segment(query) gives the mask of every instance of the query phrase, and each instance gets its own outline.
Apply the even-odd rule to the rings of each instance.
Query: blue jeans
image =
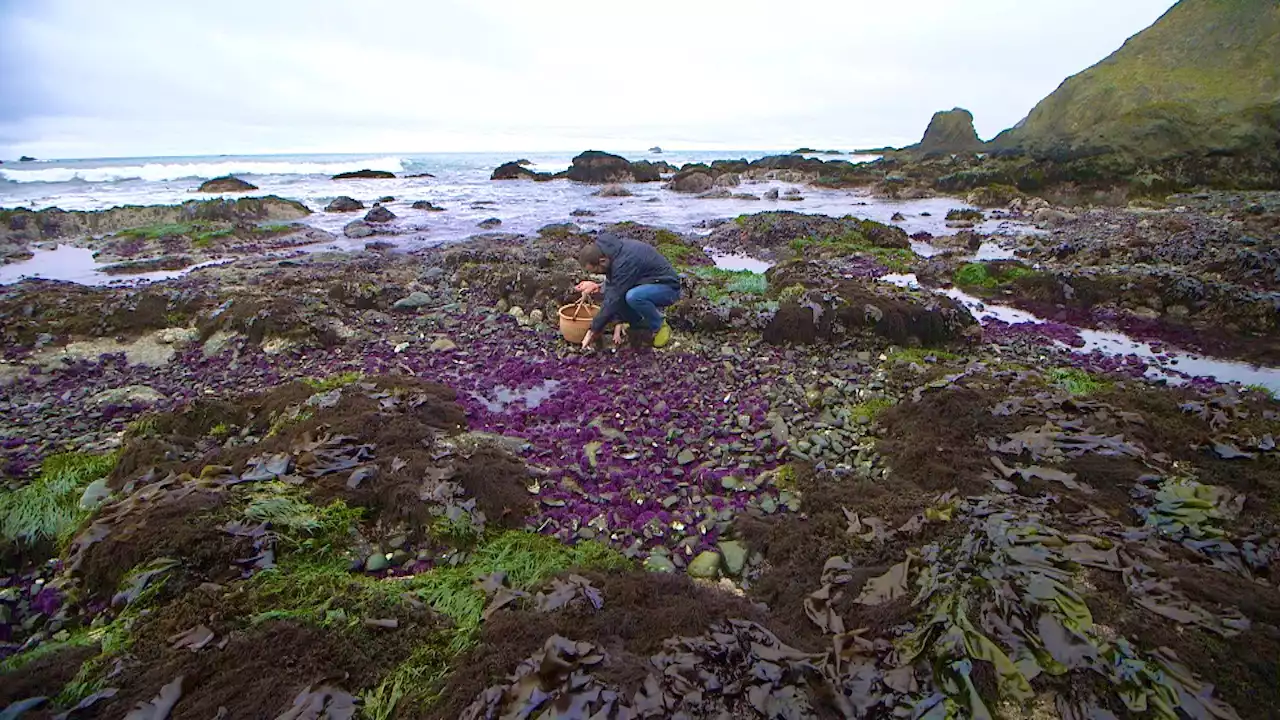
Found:
[[[679,289],[665,284],[647,284],[635,287],[626,292],[625,298],[627,307],[625,313],[627,321],[634,330],[656,332],[663,324],[663,316],[659,309],[673,304],[679,297]]]

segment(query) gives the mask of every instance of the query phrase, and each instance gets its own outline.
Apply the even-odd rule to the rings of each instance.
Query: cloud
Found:
[[[656,143],[683,147],[784,148],[800,143],[844,147],[915,141],[934,110],[963,106],[973,110],[981,135],[988,137],[1014,123],[1067,76],[1101,59],[1168,9],[1171,0],[1046,0],[1032,4],[1010,0],[925,0],[817,2],[652,0],[647,3],[606,3],[577,0],[465,0],[339,2],[331,0],[225,0],[214,5],[145,0],[50,0],[36,3],[0,2],[0,155],[74,156],[324,151],[343,152],[579,149],[588,145],[634,149]]]

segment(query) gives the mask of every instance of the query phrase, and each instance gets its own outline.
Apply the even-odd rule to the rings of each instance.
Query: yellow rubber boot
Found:
[[[670,342],[672,333],[668,324],[664,321],[660,328],[654,335],[653,346],[656,348],[661,348],[665,346]]]

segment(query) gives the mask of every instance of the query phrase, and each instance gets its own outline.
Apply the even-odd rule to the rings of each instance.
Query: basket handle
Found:
[[[589,293],[583,293],[577,303],[574,304],[574,309],[572,319],[575,320],[579,319],[579,313],[588,303],[589,297]]]

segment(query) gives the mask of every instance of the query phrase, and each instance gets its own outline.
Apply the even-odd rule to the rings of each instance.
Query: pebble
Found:
[[[722,556],[725,570],[729,575],[736,576],[740,575],[745,566],[747,553],[746,547],[740,541],[723,541],[718,544],[718,548]]]
[[[448,338],[443,337],[437,339],[430,345],[428,349],[433,352],[442,352],[454,350],[458,347],[455,342]]]
[[[698,554],[689,564],[686,571],[691,576],[697,578],[710,579],[714,579],[718,577],[721,557],[718,552],[708,550]]]
[[[367,572],[377,572],[387,569],[391,564],[385,553],[383,553],[380,547],[375,546],[372,553],[366,558],[363,569]]]
[[[397,301],[393,304],[393,308],[398,309],[415,309],[429,304],[432,300],[430,295],[421,291],[415,291],[408,296]]]
[[[674,572],[676,568],[669,556],[663,553],[654,552],[646,560],[644,564],[646,570],[652,572]]]
[[[111,495],[111,491],[108,486],[106,478],[101,478],[91,483],[86,487],[79,500],[78,506],[84,510],[92,510],[98,507]]]

